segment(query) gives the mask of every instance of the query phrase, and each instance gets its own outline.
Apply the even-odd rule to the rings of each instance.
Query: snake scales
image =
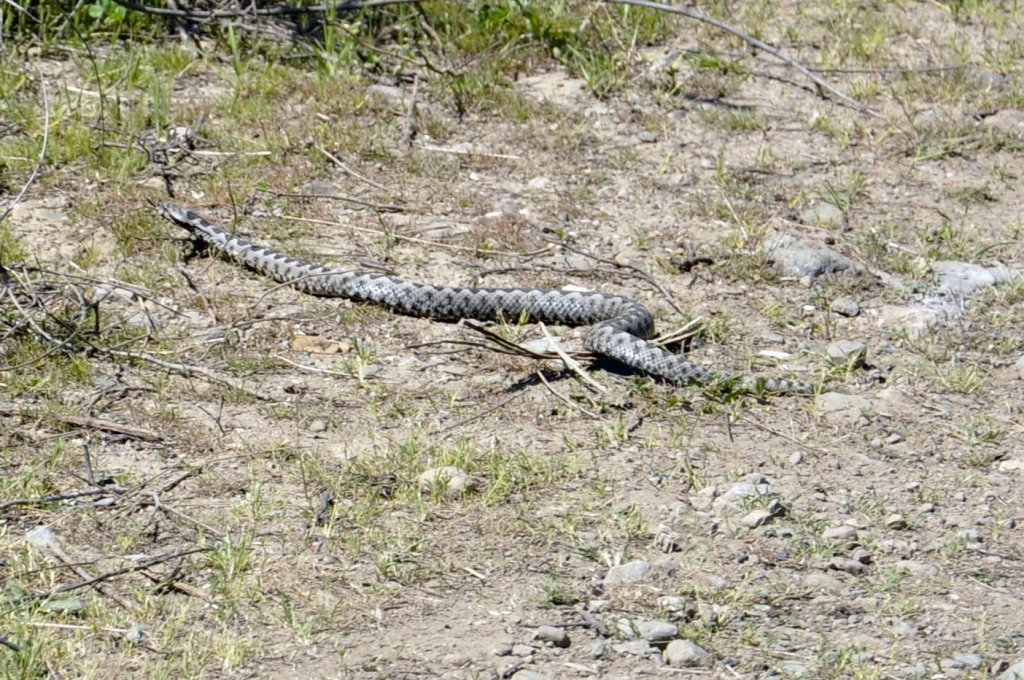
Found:
[[[304,293],[316,296],[346,298],[354,301],[375,303],[401,314],[449,322],[467,319],[486,321],[525,318],[532,322],[554,323],[572,326],[592,325],[584,338],[584,346],[592,352],[612,358],[646,373],[680,385],[701,385],[734,379],[727,374],[703,368],[647,342],[655,331],[651,313],[638,302],[623,296],[551,289],[446,287],[412,282],[389,276],[359,271],[338,271],[290,257],[265,246],[257,245],[217,227],[192,211],[167,203],[159,203],[156,208],[162,216],[190,232],[217,252],[281,283],[289,284]],[[813,384],[782,379],[745,376],[735,379],[741,389],[779,393],[813,393]]]

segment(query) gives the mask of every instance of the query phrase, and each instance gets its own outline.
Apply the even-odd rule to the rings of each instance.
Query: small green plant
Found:
[[[857,170],[852,173],[840,184],[834,184],[827,180],[822,188],[818,193],[821,199],[837,207],[844,213],[849,212],[863,195],[867,180],[867,175],[863,171]]]

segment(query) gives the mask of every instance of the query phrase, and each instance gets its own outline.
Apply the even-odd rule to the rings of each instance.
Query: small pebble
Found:
[[[906,529],[907,523],[902,514],[895,513],[888,516],[885,521],[885,524],[888,529],[895,530],[899,530]]]
[[[840,297],[832,301],[829,308],[834,313],[850,318],[858,316],[860,309],[859,304],[851,298],[845,297]]]

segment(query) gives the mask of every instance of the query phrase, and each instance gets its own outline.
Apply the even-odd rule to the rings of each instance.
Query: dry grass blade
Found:
[[[703,325],[703,319],[700,317],[695,317],[678,329],[661,334],[657,337],[650,340],[651,343],[661,347],[679,344],[697,335]]]

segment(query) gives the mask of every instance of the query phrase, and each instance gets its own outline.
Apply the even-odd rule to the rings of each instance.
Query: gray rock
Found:
[[[839,556],[833,556],[828,563],[829,568],[852,574],[860,574],[865,570],[865,565],[860,561],[850,558]]]
[[[813,572],[804,576],[803,584],[809,588],[819,590],[835,593],[845,592],[848,588],[842,581],[828,574],[821,572]]]
[[[323,432],[327,430],[327,422],[321,419],[316,419],[311,422],[309,426],[309,430],[314,433]]]
[[[858,532],[854,527],[846,525],[826,528],[821,535],[822,539],[827,541],[846,542],[856,541],[858,538]]]
[[[959,537],[967,543],[981,543],[985,540],[982,534],[978,529],[972,528],[960,532]]]
[[[800,218],[801,222],[805,224],[827,228],[834,226],[842,221],[844,213],[839,207],[830,202],[822,201],[821,203],[801,213]]]
[[[977,670],[981,668],[982,664],[982,659],[979,654],[971,653],[959,654],[950,659],[945,659],[940,662],[941,667],[946,668],[972,670]]]
[[[831,424],[853,424],[860,420],[864,413],[872,413],[875,409],[875,404],[870,397],[863,395],[851,395],[829,392],[819,396],[819,411],[822,417]]]
[[[648,562],[641,560],[635,560],[624,564],[611,567],[603,580],[603,584],[608,587],[631,584],[645,580],[650,575],[652,568]]]
[[[983,125],[1007,132],[1015,133],[1019,135],[1024,134],[1024,111],[1013,109],[1003,109],[991,115],[986,115],[981,121]]]
[[[531,657],[536,654],[537,650],[534,646],[525,644],[517,643],[512,646],[511,655],[522,657]]]
[[[772,512],[766,508],[760,508],[752,511],[743,517],[740,521],[742,525],[752,528],[758,527],[771,521],[774,516]]]
[[[856,301],[847,297],[841,297],[833,300],[830,304],[829,308],[832,312],[842,316],[851,318],[859,315],[860,307]]]
[[[797,661],[784,661],[779,664],[779,669],[787,678],[801,678],[810,676],[810,671],[806,665]]]
[[[885,525],[888,529],[895,530],[901,530],[907,528],[907,522],[903,515],[895,513],[888,516],[885,521]]]
[[[916,575],[933,577],[939,574],[938,568],[932,565],[912,560],[898,560],[893,566],[894,570],[906,570],[909,574]]]
[[[863,365],[866,357],[867,347],[865,342],[858,340],[844,340],[829,344],[826,349],[826,354],[830,362],[834,365],[844,365],[858,368]]]
[[[751,499],[776,495],[771,486],[766,483],[755,484],[748,482],[739,482],[734,484],[724,493],[714,500],[712,507],[717,512],[724,514],[733,514],[743,510],[745,504]]]
[[[650,654],[652,650],[649,641],[642,639],[635,639],[620,643],[615,644],[611,647],[616,653],[642,657]]]
[[[662,596],[658,598],[658,605],[660,609],[671,614],[673,618],[677,619],[682,618],[688,620],[693,618],[697,612],[697,607],[695,601],[690,598],[679,596]]]
[[[916,628],[906,621],[900,618],[895,618],[890,621],[889,626],[890,633],[896,637],[909,638],[916,637],[918,632]]]
[[[469,475],[463,469],[453,466],[442,466],[429,469],[420,474],[417,480],[418,488],[424,492],[430,492],[438,488],[442,488],[445,496],[451,498],[457,498],[473,488]]]
[[[570,646],[571,641],[565,629],[553,626],[541,626],[535,632],[533,639],[551,643],[554,647],[566,648]]]
[[[912,339],[920,339],[929,333],[931,329],[958,316],[960,311],[943,299],[928,299],[909,305],[884,305],[879,309],[877,323],[880,327],[888,329],[894,327],[898,327]]]
[[[697,493],[689,495],[688,499],[690,506],[695,510],[702,512],[710,510],[717,495],[717,487],[712,485],[700,489]]]
[[[689,640],[672,640],[665,649],[663,653],[663,658],[666,664],[673,667],[699,667],[708,665],[711,659],[710,654],[705,650]]]
[[[815,277],[825,274],[849,270],[858,272],[861,268],[852,260],[827,247],[809,242],[784,234],[780,234],[768,240],[763,248],[784,275],[799,277]]]
[[[604,657],[607,651],[607,642],[601,638],[592,644],[590,654],[591,658],[598,659]]]
[[[511,676],[515,680],[553,680],[553,676],[545,674],[529,669],[520,669]]]
[[[1012,665],[999,675],[996,680],[1024,680],[1024,660],[1022,660]]]
[[[1024,471],[1024,460],[1016,459],[1007,460],[1001,461],[998,466],[998,470],[1001,472],[1017,472]]]
[[[642,621],[637,624],[637,630],[642,638],[653,644],[664,643],[677,637],[678,635],[678,627],[674,624],[664,621]]]
[[[941,290],[958,296],[969,295],[981,289],[1010,282],[1020,276],[1020,272],[1005,266],[987,267],[969,263],[954,261],[939,261],[932,264],[932,269],[939,279],[939,286]]]

